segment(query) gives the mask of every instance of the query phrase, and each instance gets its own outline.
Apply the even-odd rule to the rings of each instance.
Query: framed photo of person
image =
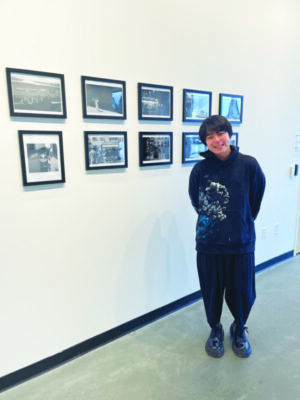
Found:
[[[172,164],[173,160],[173,132],[139,132],[139,154],[140,166],[144,166]]]
[[[201,141],[198,133],[188,132],[183,132],[182,139],[182,162],[183,164],[188,163],[194,163],[199,161],[204,158],[200,155],[200,152],[203,152],[207,150],[207,146],[204,145]]]
[[[233,124],[237,123],[242,123],[243,117],[243,96],[241,95],[237,95],[221,93],[219,95],[219,114],[227,118],[229,122]]]
[[[138,83],[138,116],[139,120],[161,120],[168,121],[173,120],[173,87],[142,83]]]
[[[235,132],[236,133],[232,133],[232,135],[230,139],[230,145],[237,146],[238,146],[238,138],[239,134]]]
[[[183,122],[200,122],[211,115],[211,110],[212,92],[203,91],[195,90],[183,89]]]
[[[18,132],[19,136],[19,140],[21,164],[23,181],[23,186],[60,183],[65,182],[64,157],[63,154],[63,148],[62,131],[39,131],[21,130]]]
[[[83,115],[84,118],[94,118],[113,119],[126,120],[126,81],[83,76],[81,78],[82,95]]]
[[[116,168],[125,168],[128,166],[127,151],[127,133],[125,132],[112,131],[108,132],[90,131],[84,131],[85,147],[85,151],[86,169],[89,170],[101,169]]]
[[[7,83],[10,115],[16,117],[16,116],[27,117],[67,118],[65,92],[64,75],[53,73],[10,68],[6,68]]]

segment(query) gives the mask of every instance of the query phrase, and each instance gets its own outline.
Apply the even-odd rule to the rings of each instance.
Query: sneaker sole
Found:
[[[242,352],[238,349],[236,349],[232,344],[232,349],[235,355],[241,358],[247,358],[252,354],[252,350],[250,349],[247,353],[243,352]]]

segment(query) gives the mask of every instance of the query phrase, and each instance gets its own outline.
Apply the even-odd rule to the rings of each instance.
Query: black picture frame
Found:
[[[62,132],[60,131],[45,131],[21,130],[18,131],[23,184],[25,186],[35,185],[54,184],[65,182],[65,177],[64,158]]]
[[[146,166],[163,165],[173,164],[173,132],[139,132],[139,165],[142,167]]]
[[[182,163],[185,164],[191,163],[195,163],[203,159],[199,152],[203,152],[207,150],[207,146],[201,142],[198,132],[183,132],[182,135]]]
[[[219,95],[219,114],[227,118],[230,123],[233,124],[241,124],[243,120],[243,106],[244,96],[240,95],[221,93]]]
[[[138,116],[139,120],[165,121],[169,121],[173,120],[173,87],[169,86],[143,83],[138,83]]]
[[[85,153],[86,170],[106,169],[117,168],[128,168],[127,141],[127,132],[123,131],[84,131]]]
[[[66,101],[65,90],[64,75],[55,73],[37,71],[13,68],[6,68],[7,85],[10,115],[14,117],[31,117],[54,118],[67,118]]]
[[[230,140],[230,145],[232,145],[236,147],[238,146],[238,144],[239,134],[237,132],[233,132],[231,137]]]
[[[85,76],[81,76],[82,104],[84,118],[115,119],[120,120],[124,120],[127,118],[126,111],[126,82],[122,80],[117,80]]]
[[[212,92],[208,91],[195,90],[187,89],[183,89],[183,122],[200,122],[211,115]]]

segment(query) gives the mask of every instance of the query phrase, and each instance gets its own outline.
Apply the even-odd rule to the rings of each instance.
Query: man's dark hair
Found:
[[[202,142],[206,145],[206,139],[207,133],[208,131],[212,131],[217,133],[223,131],[228,133],[229,137],[233,136],[232,135],[232,127],[229,121],[224,117],[220,115],[212,115],[204,120],[201,125],[199,131],[199,136]]]

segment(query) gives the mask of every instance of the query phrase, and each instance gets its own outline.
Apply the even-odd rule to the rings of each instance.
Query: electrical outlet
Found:
[[[267,228],[262,228],[261,235],[262,239],[266,239],[267,232]]]
[[[274,227],[274,233],[276,236],[279,232],[279,224],[275,224]]]

